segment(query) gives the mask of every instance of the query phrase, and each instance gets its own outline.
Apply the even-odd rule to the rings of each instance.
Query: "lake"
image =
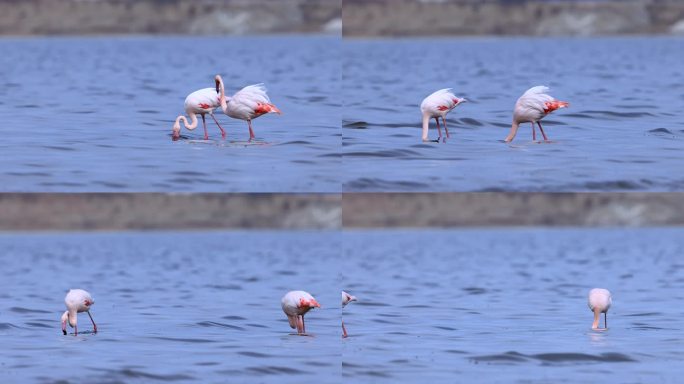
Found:
[[[330,231],[288,231],[190,232],[0,234],[2,277],[0,281],[0,381],[4,383],[35,382],[84,382],[88,383],[163,382],[336,383],[340,380],[340,301],[338,263],[341,234]],[[64,296],[69,288],[84,288],[91,293],[95,301],[91,311],[99,332],[94,335],[87,314],[79,314],[79,336],[62,336],[60,318],[65,309]],[[283,294],[294,289],[308,290],[323,306],[306,314],[307,337],[293,335],[280,303]]]
[[[609,38],[427,38],[343,40],[343,100],[343,191],[679,191],[684,189],[684,174],[679,171],[684,160],[684,69],[681,64],[684,39],[673,37],[613,37]],[[570,107],[555,112],[542,121],[551,143],[533,143],[530,124],[522,124],[515,140],[510,144],[502,143],[510,128],[514,103],[527,89],[537,85],[550,85],[552,97],[570,102]],[[455,95],[469,99],[450,113],[447,120],[452,138],[446,143],[423,143],[420,138],[421,124],[420,102],[435,90],[452,87]],[[436,126],[432,119],[429,138],[437,138]]]
[[[684,334],[680,320],[684,315],[684,261],[684,230],[680,228],[626,229],[525,229],[401,230],[346,230],[343,236],[344,252],[343,287],[359,299],[344,309],[345,324],[350,335],[343,343],[343,376],[346,382],[460,382],[515,383],[548,382],[578,383],[595,382],[608,383],[679,382],[684,361]],[[587,305],[588,290],[604,286],[612,291],[613,305],[609,313],[609,328],[605,331],[592,331],[593,315]]]
[[[341,161],[340,38],[330,36],[178,37],[110,37],[0,38],[0,114],[6,117],[0,147],[5,163],[0,172],[0,191],[45,192],[150,192],[340,192],[341,181],[338,176]],[[247,85],[264,82],[272,100],[284,114],[263,116],[253,121],[256,143],[247,143],[249,136],[246,121],[229,119],[219,108],[215,114],[227,133],[227,139],[223,141],[213,120],[206,116],[210,140],[204,142],[201,121],[195,131],[182,130],[183,140],[171,142],[171,128],[176,117],[184,111],[185,96],[198,89],[213,87],[215,74],[223,74],[227,95]]]

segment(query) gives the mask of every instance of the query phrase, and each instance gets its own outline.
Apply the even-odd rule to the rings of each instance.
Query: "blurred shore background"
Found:
[[[0,35],[89,35],[112,34],[192,34],[196,35],[302,33],[317,33],[340,34],[342,29],[341,16],[341,0],[58,0],[0,0]]]
[[[678,0],[345,0],[343,8],[343,36],[348,37],[360,37],[442,35],[513,35],[536,36],[582,36],[636,34],[684,34],[684,1]]]
[[[61,231],[106,230],[305,229],[340,229],[409,227],[418,228],[441,227],[498,227],[521,226],[570,227],[629,227],[684,226],[684,193],[478,193],[373,193],[337,194],[217,194],[213,193],[181,194],[146,193],[114,194],[30,194],[12,193],[0,194],[0,231],[12,231],[57,230]]]

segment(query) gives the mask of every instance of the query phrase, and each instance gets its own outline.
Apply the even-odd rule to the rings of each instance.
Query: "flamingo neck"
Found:
[[[430,117],[426,114],[423,114],[422,125],[422,140],[427,142],[428,138],[428,134]]]
[[[598,329],[599,325],[600,313],[601,313],[600,309],[596,308],[594,310],[594,320],[592,324],[592,329]]]
[[[176,125],[178,125],[182,121],[185,127],[189,130],[194,130],[198,125],[198,121],[197,117],[195,113],[190,112],[189,114],[191,121],[189,125],[186,117],[181,115],[176,120]]]
[[[515,121],[512,124],[511,129],[508,136],[506,137],[504,141],[507,142],[509,142],[513,140],[517,133],[519,127],[519,123]]]
[[[221,77],[217,75],[217,80],[219,88],[219,101],[222,109],[224,113],[226,113],[227,107],[227,98],[226,98],[224,85]]]

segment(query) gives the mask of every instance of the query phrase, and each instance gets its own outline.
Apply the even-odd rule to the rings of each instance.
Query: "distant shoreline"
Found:
[[[344,37],[352,37],[467,36],[584,36],[611,35],[684,35],[684,1],[668,0],[644,0],[622,1],[613,0],[595,1],[556,1],[550,2],[527,0],[506,1],[496,0],[453,0],[431,1],[409,0],[345,0],[343,13]]]
[[[208,0],[177,0],[173,1],[155,0],[21,0],[0,0],[0,36],[108,35],[235,35],[270,34],[292,33],[297,34],[341,34],[341,12],[339,0],[227,0],[222,1]]]

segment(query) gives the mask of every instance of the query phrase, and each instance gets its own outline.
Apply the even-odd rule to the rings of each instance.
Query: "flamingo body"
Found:
[[[87,312],[93,324],[94,329],[93,333],[97,333],[97,327],[90,313],[90,307],[95,303],[89,292],[81,289],[70,289],[65,298],[65,304],[67,309],[62,316],[62,330],[64,335],[66,335],[66,324],[68,323],[75,331],[74,335],[77,335],[77,313]]]
[[[292,330],[296,328],[299,334],[304,334],[305,332],[304,315],[311,309],[320,307],[320,305],[310,293],[303,291],[290,291],[281,299],[281,306],[287,317]]]
[[[420,107],[423,119],[422,141],[428,141],[429,120],[433,118],[436,120],[440,138],[442,137],[439,122],[439,118],[442,118],[446,133],[446,137],[449,138],[449,135],[445,119],[446,115],[457,106],[466,100],[463,98],[458,98],[451,92],[451,88],[444,88],[433,93],[424,99]]]
[[[606,289],[598,288],[594,288],[589,292],[588,301],[588,305],[590,309],[594,314],[594,321],[592,325],[592,329],[598,329],[600,314],[604,312],[604,328],[608,329],[607,328],[607,313],[610,308],[612,304],[612,296],[610,292]]]
[[[351,295],[344,291],[342,291],[342,299],[341,303],[343,308],[348,304],[353,301],[356,301],[357,299],[356,297]],[[345,338],[348,336],[343,320],[342,322],[343,338]]]
[[[281,111],[271,102],[264,84],[256,84],[247,86],[238,91],[232,96],[226,96],[223,81],[220,75],[217,75],[215,79],[217,89],[219,90],[221,107],[224,113],[229,117],[247,121],[250,134],[250,140],[255,138],[251,123],[252,120],[265,114],[274,113],[281,114]]]
[[[533,133],[533,140],[536,140],[535,124],[538,125],[544,137],[544,140],[548,140],[541,125],[540,121],[549,114],[558,109],[570,106],[568,102],[556,100],[552,96],[548,95],[549,88],[545,86],[535,86],[526,91],[517,101],[514,108],[513,121],[511,130],[508,136],[506,137],[505,142],[509,142],[513,140],[520,124],[528,122],[532,123]]]
[[[214,116],[214,110],[220,106],[220,98],[218,93],[215,88],[204,88],[191,93],[186,97],[184,105],[185,111],[192,121],[189,124],[185,116],[178,116],[174,124],[172,132],[172,139],[177,140],[180,136],[180,122],[182,121],[187,129],[194,130],[198,124],[196,115],[202,116],[205,134],[205,139],[208,139],[208,133],[206,129],[205,116],[207,113],[213,118],[221,131],[223,139],[227,135]]]

